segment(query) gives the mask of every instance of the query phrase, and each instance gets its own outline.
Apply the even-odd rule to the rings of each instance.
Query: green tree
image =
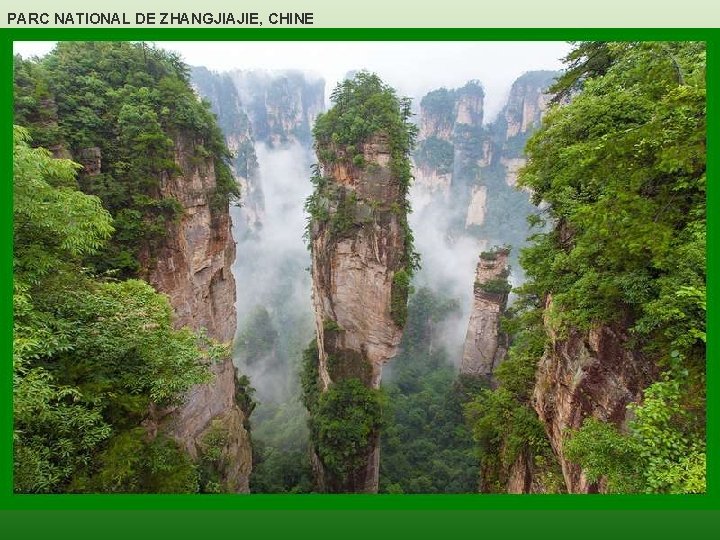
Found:
[[[113,232],[111,217],[98,198],[76,190],[74,177],[78,166],[69,160],[53,159],[47,150],[29,147],[28,131],[16,127],[13,153],[14,193],[14,323],[13,346],[14,452],[15,490],[21,492],[90,491],[158,491],[185,488],[194,490],[188,458],[172,441],[151,440],[139,425],[147,416],[150,403],[169,406],[194,384],[210,380],[205,360],[228,354],[212,342],[185,329],[175,331],[168,299],[140,280],[102,282],[91,276],[83,266],[83,258],[100,250]]]
[[[240,194],[229,167],[231,155],[208,104],[198,100],[189,83],[187,67],[175,55],[141,43],[115,42],[62,42],[43,59],[24,60],[15,57],[15,122],[25,124],[37,139],[35,143],[69,154],[79,161],[87,152],[100,158],[101,169],[90,174],[80,171],[79,186],[84,192],[98,196],[114,218],[115,233],[93,257],[88,257],[86,263],[99,272],[110,272],[119,277],[138,277],[141,272],[139,260],[141,251],[156,249],[182,213],[182,207],[174,198],[161,195],[160,185],[163,178],[191,173],[181,168],[200,167],[200,175],[206,163],[212,163],[216,179],[216,188],[205,195],[213,210],[223,209]]]

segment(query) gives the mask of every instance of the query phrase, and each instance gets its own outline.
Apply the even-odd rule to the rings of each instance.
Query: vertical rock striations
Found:
[[[484,90],[478,81],[470,81],[464,87],[453,90],[442,88],[429,93],[421,100],[420,108],[419,137],[418,149],[415,155],[415,175],[418,185],[431,192],[439,192],[447,196],[453,183],[453,176],[458,183],[458,174],[472,162],[489,162],[490,156],[489,140],[480,146],[481,155],[477,155],[472,143],[466,144],[483,130],[483,109]]]
[[[246,112],[252,124],[255,137],[258,142],[263,142],[272,147],[297,142],[306,146],[310,145],[313,120],[324,110],[325,103],[324,88],[325,84],[322,78],[312,79],[308,74],[298,71],[289,71],[270,73],[259,71],[235,71],[230,74],[235,84]]]
[[[496,122],[498,134],[502,148],[500,161],[505,169],[505,177],[507,185],[511,187],[515,187],[519,169],[525,164],[524,149],[525,144],[533,131],[539,127],[542,117],[550,102],[550,97],[547,90],[559,73],[552,71],[532,71],[524,74],[514,82],[510,90],[507,103]]]
[[[652,362],[629,347],[629,338],[625,329],[628,324],[598,325],[586,333],[574,332],[566,337],[556,336],[547,320],[545,325],[550,342],[538,365],[533,396],[534,407],[545,428],[551,445],[559,461],[568,493],[593,493],[606,490],[603,483],[590,483],[579,466],[564,457],[563,445],[569,430],[578,430],[586,418],[590,417],[623,427],[629,419],[628,404],[640,402],[643,390],[657,377],[657,369]],[[545,310],[546,317],[552,310],[552,298],[548,297]]]
[[[212,198],[216,185],[216,173],[212,157],[198,160],[196,149],[203,142],[195,139],[187,132],[175,136],[175,159],[179,173],[163,178],[160,186],[161,196],[177,199],[183,210],[182,217],[168,231],[161,246],[157,250],[143,252],[141,261],[147,270],[147,280],[160,291],[168,295],[176,315],[175,325],[206,331],[208,337],[224,343],[231,342],[236,326],[235,297],[235,281],[231,272],[231,265],[235,258],[235,244],[231,235],[229,209],[214,207]],[[171,410],[155,411],[161,429],[174,437],[195,460],[201,456],[207,438],[212,434],[221,440],[221,459],[218,471],[224,491],[247,492],[251,463],[251,448],[249,434],[245,427],[247,417],[236,401],[237,383],[235,370],[230,357],[212,364],[210,368],[214,378],[211,382],[192,388],[186,395],[182,405]]]
[[[312,278],[318,352],[306,357],[311,393],[306,386],[305,401],[310,411],[316,477],[320,490],[340,492],[376,492],[378,488],[379,443],[381,406],[379,388],[383,365],[396,354],[405,321],[409,282],[415,263],[407,220],[406,195],[410,177],[408,156],[415,130],[409,123],[409,102],[400,99],[374,75],[361,73],[353,79],[344,81],[333,94],[334,107],[318,119],[315,130],[319,169],[314,179],[315,189],[306,206],[310,214],[309,233],[312,255]]]
[[[477,267],[474,288],[474,299],[467,332],[460,371],[461,375],[471,375],[491,381],[493,371],[504,358],[508,347],[508,337],[500,328],[500,320],[506,308],[509,290],[507,278],[509,274],[508,259],[509,251],[502,249],[481,253]]]
[[[249,228],[254,231],[261,225],[264,213],[264,198],[259,176],[259,166],[255,150],[255,141],[252,126],[231,76],[227,74],[219,74],[202,67],[193,67],[191,73],[193,86],[202,98],[208,100],[217,118],[229,149],[233,155],[231,163],[232,170],[243,194],[242,214]]]
[[[537,126],[548,104],[546,91],[558,73],[547,71],[532,71],[520,76],[511,87],[507,103],[494,121],[484,124],[483,89],[477,81],[471,81],[461,88],[450,90],[442,88],[428,93],[421,101],[419,125],[419,145],[414,157],[416,186],[430,196],[429,210],[439,211],[441,215],[448,215],[448,234],[452,239],[465,234],[476,238],[486,245],[510,245],[515,248],[513,252],[513,265],[518,267],[516,257],[528,234],[526,217],[538,210],[530,203],[528,193],[516,191],[517,172],[524,164],[524,144]]]

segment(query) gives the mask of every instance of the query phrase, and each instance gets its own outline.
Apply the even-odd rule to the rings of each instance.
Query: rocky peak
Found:
[[[317,226],[313,232],[313,296],[320,353],[320,376],[324,389],[336,379],[328,365],[328,357],[333,355],[353,357],[369,366],[365,383],[374,388],[379,388],[382,365],[395,355],[402,335],[402,329],[392,320],[391,303],[394,273],[400,269],[400,259],[404,251],[405,236],[397,216],[390,206],[403,203],[400,191],[390,172],[390,152],[386,138],[378,135],[361,146],[366,165],[361,169],[342,160],[322,165],[337,188],[338,199],[330,202],[330,212],[336,216],[342,212],[348,212],[352,230],[338,238],[332,227]],[[347,200],[352,200],[353,208],[346,208]],[[329,331],[327,321],[334,321]]]
[[[482,377],[490,381],[494,369],[504,359],[508,345],[508,337],[500,330],[500,320],[506,308],[509,289],[507,280],[509,272],[508,261],[509,251],[503,248],[481,253],[477,266],[473,292],[474,296],[460,370],[460,374]]]
[[[231,269],[235,256],[235,244],[231,236],[229,208],[212,208],[210,201],[216,185],[213,157],[198,159],[195,149],[202,142],[185,133],[175,136],[175,160],[180,172],[161,181],[161,196],[175,198],[183,208],[182,218],[169,229],[162,245],[151,253],[147,250],[142,257],[143,266],[147,269],[147,280],[158,290],[168,295],[175,312],[175,325],[205,331],[210,338],[228,344],[232,339],[236,329],[235,284]],[[175,438],[193,458],[197,458],[202,451],[205,437],[212,431],[222,431],[224,444],[221,450],[223,467],[220,473],[225,490],[235,492],[247,492],[252,461],[249,433],[245,430],[246,415],[236,402],[237,383],[235,370],[231,358],[212,363],[210,369],[214,377],[211,382],[193,387],[185,396],[182,405],[170,409],[153,411],[148,425],[153,429],[161,429]]]
[[[481,84],[474,80],[469,82],[463,87],[456,91],[456,105],[455,124],[464,124],[474,126],[482,126],[483,118],[484,91]]]
[[[312,297],[315,314],[316,346],[306,358],[314,379],[313,386],[305,385],[304,400],[310,412],[313,449],[313,466],[317,486],[320,491],[374,493],[378,491],[380,439],[382,408],[379,390],[383,365],[396,355],[407,316],[407,301],[414,260],[407,221],[407,190],[410,179],[408,159],[415,129],[408,123],[409,103],[400,98],[375,75],[362,72],[338,86],[332,98],[336,105],[319,119],[315,127],[316,148],[319,164],[313,179],[315,189],[306,206],[310,214],[309,233],[312,261]],[[368,123],[375,128],[372,133],[358,138],[349,127],[360,114],[372,115]],[[358,422],[358,429],[351,435],[343,432],[348,421]]]
[[[629,336],[622,330],[627,325],[620,323],[613,325],[598,325],[586,332],[573,332],[568,336],[557,336],[546,316],[545,326],[551,341],[538,365],[533,396],[534,407],[545,428],[552,447],[559,460],[567,489],[569,493],[588,493],[601,492],[606,488],[601,484],[594,484],[588,481],[579,466],[567,460],[563,454],[564,435],[570,430],[578,430],[586,417],[593,417],[622,427],[629,419],[627,405],[640,400],[644,389],[657,377],[656,367],[640,353],[629,348]],[[547,296],[545,314],[552,311],[552,297]]]
[[[310,146],[312,125],[317,115],[325,109],[325,83],[323,79],[314,79],[300,71],[267,72],[238,70],[230,73],[252,124],[256,140],[274,146],[286,144],[296,141],[307,147]]]
[[[517,79],[513,84],[510,91],[507,104],[503,113],[506,124],[506,140],[521,134],[527,133],[532,127],[538,127],[541,117],[548,105],[550,97],[546,92],[558,73],[552,71],[532,71],[526,73]]]
[[[201,97],[209,102],[218,119],[218,123],[223,132],[228,148],[233,155],[231,167],[236,180],[240,186],[243,197],[242,215],[251,230],[255,230],[261,225],[264,214],[265,204],[263,192],[259,177],[259,166],[255,150],[255,140],[252,126],[231,76],[213,72],[203,67],[193,67],[191,73],[193,87]]]
[[[477,81],[470,81],[462,88],[451,90],[443,88],[430,92],[423,97],[420,104],[419,141],[436,138],[450,142],[453,138],[455,127],[460,124],[474,126],[482,126],[483,115],[484,92],[481,84]]]
[[[490,141],[480,142],[481,148],[477,156],[474,150],[467,151],[477,140],[483,130],[484,92],[479,81],[471,81],[461,88],[450,90],[443,88],[430,92],[421,100],[419,126],[419,143],[415,158],[415,177],[418,185],[431,192],[438,191],[448,196],[452,182],[456,161],[461,164],[468,161],[489,165],[492,155]]]

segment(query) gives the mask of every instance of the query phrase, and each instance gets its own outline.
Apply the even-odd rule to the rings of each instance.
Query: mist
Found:
[[[178,52],[187,64],[204,66],[214,71],[261,70],[271,73],[286,70],[300,70],[313,77],[322,77],[326,82],[326,101],[330,93],[349,71],[364,69],[375,72],[402,95],[419,99],[428,92],[444,86],[449,88],[460,87],[473,78],[480,80],[486,89],[485,110],[485,122],[492,122],[504,104],[512,82],[526,71],[543,69],[556,70],[562,67],[561,59],[570,51],[570,44],[563,42],[494,42],[486,41],[454,42],[450,41],[430,42],[325,42],[321,41],[285,42],[155,42],[156,46]],[[54,48],[55,42],[14,42],[14,52],[23,56],[42,55]]]
[[[460,310],[446,318],[439,334],[453,364],[459,365],[461,358],[473,296],[474,277],[479,253],[488,247],[486,241],[467,235],[453,237],[447,233],[451,228],[451,221],[456,218],[457,209],[439,199],[438,195],[431,192],[416,183],[410,189],[410,198],[413,211],[408,218],[415,238],[415,250],[421,255],[421,268],[414,278],[413,284],[415,288],[425,287],[459,301]]]
[[[256,231],[248,227],[242,206],[231,209],[234,237],[237,243],[237,257],[233,268],[237,286],[238,342],[235,350],[242,349],[242,331],[258,308],[267,308],[273,328],[279,334],[274,350],[264,358],[248,363],[242,354],[235,354],[235,360],[242,373],[249,376],[260,402],[281,402],[294,394],[295,370],[301,351],[313,335],[310,273],[306,270],[310,264],[310,256],[303,238],[305,223],[303,204],[313,188],[309,180],[312,157],[299,143],[295,142],[281,148],[270,148],[262,142],[255,145],[259,166],[259,182],[263,189],[264,208],[261,218],[261,225]]]

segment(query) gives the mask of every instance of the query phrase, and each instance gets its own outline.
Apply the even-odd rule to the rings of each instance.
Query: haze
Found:
[[[228,71],[236,69],[260,69],[271,70],[294,69],[313,73],[325,79],[327,94],[352,70],[368,69],[375,72],[403,95],[419,99],[429,91],[443,86],[449,88],[462,86],[470,79],[479,79],[485,88],[485,121],[492,121],[503,105],[512,82],[527,70],[556,70],[562,67],[561,59],[569,52],[570,46],[563,42],[155,42],[156,46],[178,52],[187,64],[206,67],[216,71]],[[25,57],[45,54],[54,47],[55,42],[15,42],[14,51]],[[373,37],[369,30],[368,38]]]

